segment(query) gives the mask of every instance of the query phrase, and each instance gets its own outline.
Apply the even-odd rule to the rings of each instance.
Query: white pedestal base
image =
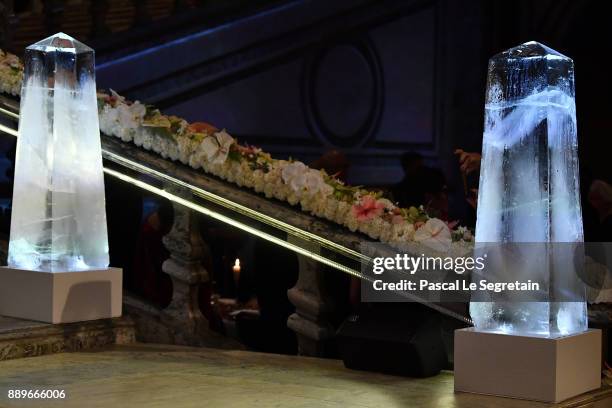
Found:
[[[543,338],[482,332],[468,328],[455,331],[454,348],[455,391],[460,391],[550,402],[558,402],[601,387],[601,331],[591,329],[583,333],[557,338]]]
[[[52,323],[65,323],[115,317],[121,316],[122,308],[122,270],[117,268],[109,268],[101,270],[93,270],[70,272],[47,272],[23,270],[6,267],[0,267],[0,315]]]

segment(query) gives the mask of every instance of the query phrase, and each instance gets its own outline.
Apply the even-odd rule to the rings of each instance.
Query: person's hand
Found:
[[[466,175],[480,168],[481,155],[479,153],[471,152],[466,152],[461,149],[456,149],[454,154],[458,156],[459,160],[460,167],[460,171]]]

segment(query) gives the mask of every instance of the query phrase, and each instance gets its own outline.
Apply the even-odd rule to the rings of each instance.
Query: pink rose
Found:
[[[363,196],[358,204],[354,204],[351,209],[352,215],[359,221],[366,221],[381,215],[384,209],[384,204],[377,201],[374,197],[370,196]]]

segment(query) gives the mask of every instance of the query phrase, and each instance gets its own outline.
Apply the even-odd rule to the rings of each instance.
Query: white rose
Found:
[[[200,147],[204,152],[208,161],[215,163],[224,163],[228,156],[231,146],[234,142],[234,139],[224,130],[217,132],[212,136],[206,137],[202,142]]]
[[[282,181],[287,184],[295,191],[301,190],[303,188],[305,181],[305,174],[308,168],[304,163],[297,161],[290,163],[280,163],[281,167],[281,173]]]
[[[140,122],[130,107],[130,106],[123,104],[119,104],[116,108],[118,116],[118,120],[122,127],[126,129],[133,129],[137,128],[140,124]]]

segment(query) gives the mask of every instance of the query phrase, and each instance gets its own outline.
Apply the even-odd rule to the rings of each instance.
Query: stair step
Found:
[[[60,324],[50,324],[0,316],[0,361],[4,360],[63,352],[85,350],[91,349],[113,344],[129,344],[135,342],[135,327],[133,322],[130,318],[124,317],[83,322]]]

